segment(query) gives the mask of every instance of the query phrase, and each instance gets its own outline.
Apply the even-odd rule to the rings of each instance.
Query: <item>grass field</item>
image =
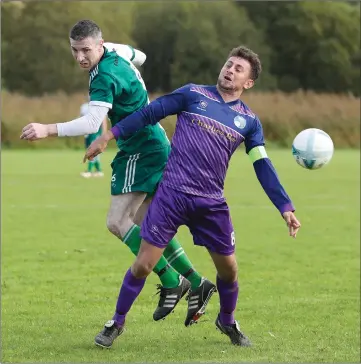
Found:
[[[240,152],[234,157],[227,177],[226,194],[232,212],[236,235],[241,290],[236,317],[254,344],[253,348],[233,347],[225,336],[215,330],[214,322],[218,308],[218,295],[213,297],[201,322],[189,328],[183,327],[186,311],[186,301],[181,301],[174,313],[163,322],[152,322],[152,314],[159,296],[154,296],[157,277],[152,275],[129,315],[125,334],[117,340],[112,349],[106,350],[94,346],[93,338],[112,315],[121,281],[133,258],[125,246],[107,231],[105,221],[109,201],[110,171],[108,164],[114,151],[109,151],[102,156],[106,175],[104,179],[80,179],[82,151],[2,151],[2,314],[1,318],[2,354],[1,362],[302,362],[360,362],[360,170],[359,151],[337,151],[330,165],[321,170],[307,171],[296,165],[289,151],[270,150],[269,154],[277,169],[281,179],[297,208],[297,214],[303,225],[296,240],[289,238],[284,223],[261,189],[248,159]],[[197,269],[214,281],[215,271],[205,249],[193,246],[188,230],[180,229],[178,236]]]

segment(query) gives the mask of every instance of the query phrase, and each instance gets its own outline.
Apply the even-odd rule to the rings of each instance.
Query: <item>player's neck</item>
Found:
[[[102,52],[101,52],[99,57],[96,63],[92,68],[90,71],[91,71],[99,64],[103,57],[105,52],[105,48],[103,46]]]
[[[234,101],[239,100],[242,93],[242,91],[237,91],[237,92],[225,90],[219,87],[219,85],[217,85],[217,90],[220,95],[225,103],[233,102]]]
[[[102,47],[102,51],[99,57],[97,64],[99,63],[104,55],[105,51],[105,49],[106,48]]]

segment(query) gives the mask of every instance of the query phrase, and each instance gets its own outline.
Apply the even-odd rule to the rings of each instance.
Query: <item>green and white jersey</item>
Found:
[[[108,116],[113,126],[122,119],[147,105],[149,102],[147,91],[143,80],[138,70],[131,61],[134,56],[134,50],[130,54],[130,59],[126,57],[125,52],[121,53],[117,53],[116,49],[108,49],[104,46],[104,54],[99,63],[89,73],[89,90],[90,100],[89,105],[96,105],[109,107]],[[158,124],[154,126],[148,126],[137,132],[131,137],[125,140],[118,139],[117,144],[120,149],[125,152],[131,154],[155,150],[169,145],[169,141],[163,128]],[[133,48],[129,46],[131,51]]]

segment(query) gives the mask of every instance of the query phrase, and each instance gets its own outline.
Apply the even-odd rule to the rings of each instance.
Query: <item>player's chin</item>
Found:
[[[222,89],[226,91],[233,91],[234,89],[234,88],[233,84],[229,81],[224,81],[222,80],[218,82],[218,84],[220,87]]]
[[[88,64],[79,64],[80,68],[84,70],[89,70],[90,69],[90,65]]]

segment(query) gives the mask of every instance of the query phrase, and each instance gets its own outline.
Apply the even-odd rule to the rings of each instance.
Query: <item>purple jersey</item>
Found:
[[[255,115],[239,100],[229,103],[225,103],[219,94],[215,86],[206,86],[188,85],[174,92],[183,96],[183,109],[177,116],[177,122],[175,131],[172,141],[172,149],[163,178],[163,183],[176,190],[199,196],[215,198],[223,198],[224,183],[230,158],[240,144],[245,140],[247,149],[264,144],[261,125]]]
[[[189,84],[169,94],[158,98],[142,109],[118,122],[111,130],[116,138],[127,138],[147,125],[154,125],[166,116],[176,114],[177,118],[176,128],[172,141],[172,150],[163,177],[163,184],[175,190],[193,195],[218,199],[223,197],[224,182],[230,158],[239,145],[244,141],[246,152],[253,158],[255,172],[263,188],[271,200],[280,212],[295,211],[292,203],[279,181],[277,174],[264,151],[258,151],[264,147],[264,140],[262,126],[257,116],[239,99],[226,103],[218,92],[216,86],[210,86]]]

